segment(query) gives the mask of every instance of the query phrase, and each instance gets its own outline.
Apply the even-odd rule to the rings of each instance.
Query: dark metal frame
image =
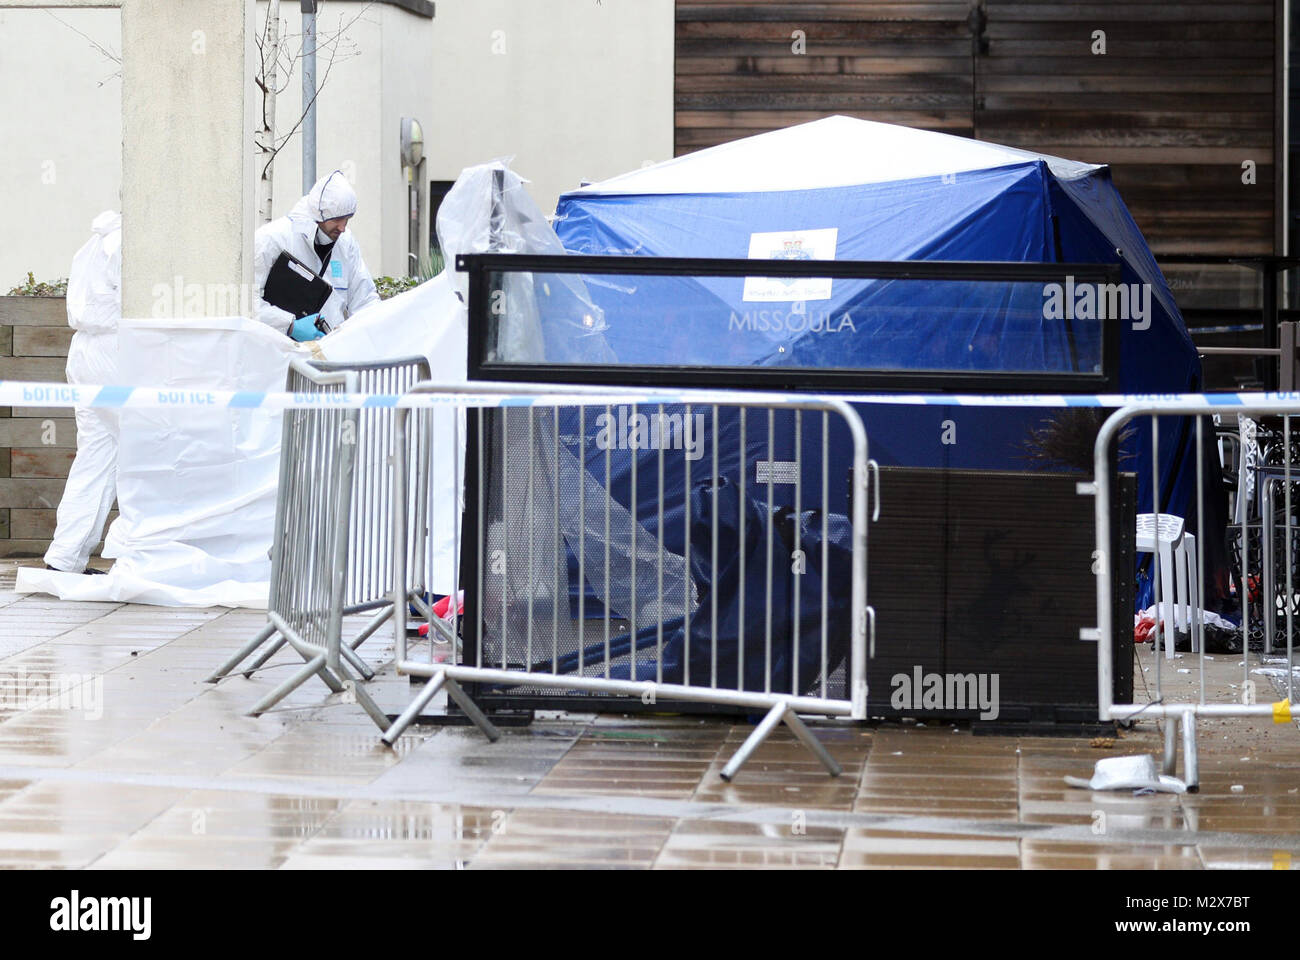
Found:
[[[1118,381],[1119,324],[1106,322],[1103,327],[1103,373],[1004,374],[949,372],[876,371],[668,366],[656,367],[612,366],[592,368],[574,365],[483,362],[490,339],[490,274],[496,270],[545,273],[704,276],[753,276],[761,266],[761,275],[858,279],[919,279],[1003,282],[1062,282],[1068,274],[1083,282],[1120,283],[1120,264],[1094,264],[944,261],[765,261],[726,259],[482,254],[457,256],[455,269],[469,273],[468,377],[473,380],[518,380],[606,385],[698,386],[706,377],[709,385],[754,389],[887,389],[1004,392],[1102,392]],[[736,714],[738,709],[691,702],[664,702],[644,706],[638,699],[511,689],[490,691],[476,684],[466,688],[485,710],[572,709]],[[474,506],[485,493],[484,411],[467,416],[467,454],[465,468],[466,521],[462,529],[461,582],[472,582],[480,559],[481,541]],[[467,663],[477,656],[475,624],[480,616],[479,599],[469,591],[461,621],[463,650]]]
[[[1078,282],[1121,283],[1120,264],[983,261],[803,261],[625,256],[478,254],[457,256],[456,270],[469,273],[468,377],[472,380],[503,380],[631,386],[698,386],[705,377],[709,386],[741,389],[845,391],[881,390],[986,393],[1095,393],[1112,391],[1118,384],[1119,324],[1102,320],[1102,372],[1064,372],[928,371],[665,365],[628,365],[588,366],[573,364],[505,362],[485,359],[493,331],[490,305],[492,272],[709,277],[769,276],[850,279],[882,279],[1003,282],[1062,282],[1070,275]]]
[[[478,683],[465,683],[464,688],[477,703],[494,717],[511,711],[566,710],[673,713],[743,715],[748,711],[741,708],[695,701],[661,700],[647,705],[637,698],[531,688],[524,684],[513,688],[493,689]],[[486,416],[504,411],[478,409],[466,412],[465,509],[461,532],[459,582],[475,583],[482,557],[483,531],[479,525],[481,499],[486,497],[485,471],[491,468],[484,451],[484,435],[487,431]],[[477,626],[483,617],[482,599],[475,590],[466,590],[463,614],[459,620],[462,662],[473,665],[479,662]],[[454,705],[448,703],[448,714],[458,713]]]
[[[1283,273],[1300,267],[1300,257],[1271,255],[1185,254],[1169,254],[1157,257],[1158,264],[1170,265],[1236,266],[1255,270],[1259,276],[1260,306],[1257,311],[1249,308],[1179,308],[1185,321],[1194,320],[1218,322],[1257,315],[1261,320],[1260,346],[1266,349],[1275,349],[1280,346],[1279,325],[1281,321],[1300,319],[1300,311],[1281,308],[1278,294],[1278,278]],[[1280,387],[1278,365],[1267,357],[1256,360],[1256,371],[1266,390],[1276,390]],[[1188,327],[1189,335],[1196,336],[1198,328]]]

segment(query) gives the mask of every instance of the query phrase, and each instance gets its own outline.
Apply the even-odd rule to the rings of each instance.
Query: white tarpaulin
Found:
[[[277,411],[183,408],[121,410],[117,490],[119,514],[106,535],[104,555],[116,561],[106,576],[87,576],[21,567],[17,589],[52,593],[65,599],[126,601],[171,605],[265,606],[270,570],[270,534],[274,518],[281,422]],[[232,390],[271,391],[284,389],[288,359],[302,347],[258,321],[236,317],[198,320],[122,320],[119,329],[120,368],[125,385],[144,385],[168,391]]]
[[[116,560],[107,576],[88,576],[31,568],[20,568],[17,589],[79,600],[111,600],[182,606],[266,606],[281,436],[281,415],[270,411],[197,410],[187,407],[123,410],[118,485],[119,516],[107,535],[104,554]],[[298,344],[258,321],[243,318],[123,321],[119,332],[123,384],[182,391],[223,390],[270,392],[284,390],[289,357],[297,355],[356,362],[426,356],[436,381],[459,382],[465,380],[467,323],[462,278],[451,267],[457,254],[488,251],[555,253],[563,250],[517,175],[496,162],[466,169],[443,202],[436,227],[449,270],[405,293],[367,308],[332,333],[310,345]],[[451,515],[448,510],[455,473],[450,453],[451,413],[439,411],[431,488],[442,509],[433,512],[430,589],[444,594],[453,590]]]

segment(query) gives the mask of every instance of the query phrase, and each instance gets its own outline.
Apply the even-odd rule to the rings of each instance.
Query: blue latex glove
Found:
[[[293,321],[290,331],[290,337],[296,341],[302,342],[315,340],[325,336],[318,328],[314,325],[319,317],[319,312]]]

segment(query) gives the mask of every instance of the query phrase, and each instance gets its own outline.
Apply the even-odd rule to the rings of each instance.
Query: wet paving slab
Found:
[[[816,725],[814,731],[844,771],[832,779],[785,728],[759,747],[732,783],[721,779],[721,768],[754,728],[748,722],[712,717],[541,712],[530,726],[506,727],[495,744],[468,726],[414,724],[390,750],[356,703],[312,679],[260,718],[244,714],[302,661],[284,649],[259,674],[206,684],[207,675],[260,629],[265,615],[247,610],[175,610],[128,604],[79,604],[14,594],[0,566],[0,868],[572,869],[1300,869],[1300,736],[1294,724],[1204,720],[1200,731],[1201,792],[1187,795],[1102,793],[1068,787],[1064,775],[1087,777],[1100,757],[1162,752],[1161,730],[1148,719],[1110,737],[976,736],[969,727],[938,724]],[[411,683],[383,666],[368,687],[384,709],[396,712],[411,698]],[[1200,683],[1188,654],[1160,673],[1166,697],[1184,697]],[[1230,697],[1241,689],[1241,658],[1220,658],[1208,676]],[[392,635],[381,630],[361,651],[377,666],[391,660]],[[1137,663],[1144,694],[1154,689],[1154,664],[1146,653]],[[39,686],[51,678],[77,678],[78,686]]]

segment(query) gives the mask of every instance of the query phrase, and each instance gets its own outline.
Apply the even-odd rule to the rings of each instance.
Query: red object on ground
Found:
[[[451,597],[447,596],[434,603],[431,609],[433,614],[443,619],[449,619],[449,612]],[[464,611],[464,594],[461,590],[458,594],[457,615],[462,615]]]
[[[1156,625],[1155,619],[1147,614],[1141,614],[1136,621],[1134,629],[1134,643],[1140,643],[1150,642]]]
[[[433,614],[443,620],[450,620],[451,616],[449,612],[451,604],[451,596],[445,596],[434,603],[431,608]],[[459,591],[457,595],[457,603],[456,616],[464,614],[464,591]],[[428,637],[430,624],[426,623],[419,626],[418,633],[420,637]]]

